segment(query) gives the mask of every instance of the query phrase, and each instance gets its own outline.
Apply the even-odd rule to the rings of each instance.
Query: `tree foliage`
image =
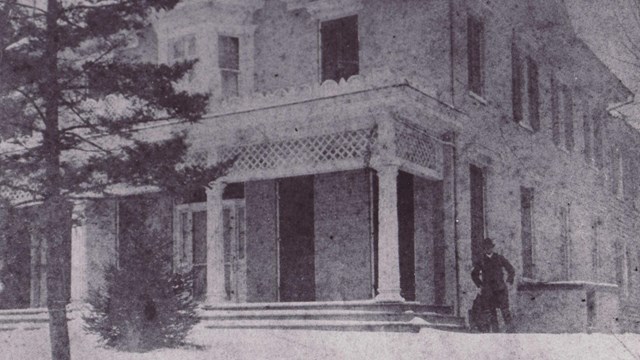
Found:
[[[41,228],[46,229],[48,258],[47,286],[52,352],[52,359],[70,359],[65,307],[69,299],[65,286],[66,276],[60,269],[68,268],[70,261],[70,235],[67,230],[71,209],[70,200],[104,195],[113,184],[152,185],[178,193],[190,186],[203,186],[220,174],[224,167],[210,167],[205,164],[189,164],[185,162],[188,147],[184,134],[157,130],[161,126],[178,127],[198,121],[207,110],[208,94],[191,93],[177,86],[194,65],[193,61],[167,65],[147,62],[128,48],[132,37],[149,27],[155,14],[173,8],[178,0],[87,0],[77,1],[47,0],[41,7],[14,0],[0,1],[0,98],[0,137],[0,194],[9,191],[30,195],[24,200],[42,202]]]

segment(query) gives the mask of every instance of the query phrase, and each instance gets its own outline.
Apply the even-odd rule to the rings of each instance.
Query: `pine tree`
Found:
[[[46,235],[48,264],[47,287],[52,359],[65,360],[70,358],[69,341],[65,306],[69,300],[68,276],[66,270],[70,268],[70,239],[72,200],[103,193],[112,184],[153,185],[172,191],[180,191],[189,186],[204,186],[218,176],[223,167],[208,167],[203,164],[180,166],[184,161],[187,148],[184,134],[179,133],[151,142],[144,138],[145,131],[138,131],[149,124],[158,123],[188,124],[198,121],[207,109],[208,95],[181,91],[175,86],[193,66],[193,61],[167,65],[146,63],[123,52],[131,36],[148,27],[150,15],[173,8],[178,0],[95,0],[73,1],[49,0],[41,7],[28,6],[23,2],[11,0],[0,3],[0,95],[2,129],[13,128],[16,133],[30,136],[16,136],[0,144],[0,188],[26,193],[40,202],[39,232]]]

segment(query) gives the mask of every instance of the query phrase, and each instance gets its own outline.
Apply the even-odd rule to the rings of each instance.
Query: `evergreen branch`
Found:
[[[64,128],[60,130],[62,133],[66,133],[77,129],[87,128],[91,128],[93,130],[97,132],[99,132],[99,131],[98,127],[93,124],[88,120],[83,117],[71,103],[64,101],[61,103],[64,105],[76,115],[80,120],[83,124],[84,125],[79,125],[71,126]]]
[[[5,4],[13,6],[18,6],[26,9],[40,12],[42,15],[46,15],[47,11],[41,8],[31,5],[24,4],[14,1],[12,1],[0,0],[0,4]]]
[[[35,109],[42,121],[46,123],[46,117],[34,99],[25,92],[19,88],[14,88],[13,90],[21,94],[24,98],[28,100]]]
[[[75,138],[80,141],[88,144],[97,149],[101,151],[101,153],[106,154],[108,155],[112,153],[112,152],[104,148],[95,142],[92,141],[76,133],[72,132],[65,133]],[[72,150],[70,149],[79,150],[81,149],[77,147],[73,147],[66,150]]]

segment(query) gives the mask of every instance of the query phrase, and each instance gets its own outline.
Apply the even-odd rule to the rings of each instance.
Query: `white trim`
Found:
[[[314,20],[324,21],[357,14],[363,7],[362,0],[316,0],[318,1],[308,3],[304,6]],[[299,4],[298,7],[302,7]]]

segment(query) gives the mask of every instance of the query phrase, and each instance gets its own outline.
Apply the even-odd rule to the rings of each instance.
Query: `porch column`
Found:
[[[399,247],[399,234],[397,200],[397,178],[399,169],[398,165],[392,164],[382,164],[375,167],[377,171],[379,183],[379,199],[378,222],[379,226],[378,253],[378,293],[376,300],[382,302],[389,302],[404,301],[401,295],[400,276]]]
[[[75,202],[73,208],[73,220],[71,236],[71,303],[81,303],[86,302],[88,294],[87,271],[88,271],[87,260],[87,243],[86,212],[86,201]]]
[[[207,292],[206,297],[209,304],[221,303],[226,301],[225,280],[224,255],[224,245],[222,219],[223,208],[222,197],[225,184],[220,181],[214,181],[207,190]]]

